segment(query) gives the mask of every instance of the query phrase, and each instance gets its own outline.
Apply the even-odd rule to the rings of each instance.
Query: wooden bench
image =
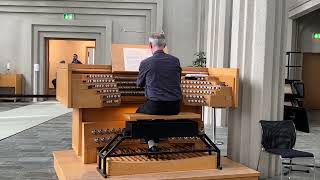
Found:
[[[196,113],[188,112],[180,112],[179,114],[175,115],[152,115],[140,113],[128,113],[124,114],[127,121],[145,120],[152,120],[159,119],[168,120],[185,119],[200,119],[201,117],[201,115]]]

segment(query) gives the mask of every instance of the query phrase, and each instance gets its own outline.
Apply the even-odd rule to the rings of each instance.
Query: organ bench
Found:
[[[131,178],[143,179],[141,174],[160,173],[164,175],[170,172],[175,173],[163,179],[180,179],[175,176],[179,172],[185,172],[197,170],[202,170],[209,173],[216,172],[203,179],[224,179],[220,177],[238,177],[249,177],[256,180],[260,173],[242,166],[246,171],[237,171],[238,175],[234,175],[235,171],[230,169],[228,165],[217,173],[215,169],[220,168],[220,151],[204,133],[204,126],[202,118],[202,106],[225,108],[234,108],[238,106],[239,69],[213,68],[182,68],[181,87],[183,95],[180,114],[173,116],[158,116],[135,113],[137,108],[145,101],[143,88],[136,87],[137,72],[119,71],[108,65],[95,65],[61,64],[57,72],[57,100],[69,108],[73,108],[72,121],[72,151],[54,152],[55,167],[57,174],[60,179],[100,179],[98,171],[105,177],[112,179],[122,178],[125,176],[137,174]],[[158,132],[157,127],[167,127],[171,129],[180,129],[176,127],[183,127],[177,134],[165,132],[164,138],[158,146],[164,151],[158,154],[147,154],[147,145],[141,142],[144,132],[143,126],[155,128]],[[144,121],[142,126],[136,126],[137,120],[155,120],[164,119],[157,126],[153,126]],[[233,162],[222,158],[222,167],[225,162],[229,162],[234,166],[240,167]],[[199,178],[200,174],[187,177],[190,179]],[[77,170],[70,171],[70,167]],[[90,174],[90,178],[86,176]]]

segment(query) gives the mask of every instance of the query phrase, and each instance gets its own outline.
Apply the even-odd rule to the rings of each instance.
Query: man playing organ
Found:
[[[55,165],[59,177],[66,179],[78,178],[82,179],[84,174],[92,171],[92,163],[98,163],[97,171],[104,177],[110,176],[114,177],[127,175],[136,177],[153,177],[152,173],[169,173],[177,174],[185,171],[187,173],[182,177],[189,179],[204,178],[203,174],[212,174],[205,178],[217,177],[220,173],[215,173],[214,169],[221,169],[221,158],[219,149],[203,131],[204,125],[202,119],[202,106],[223,108],[228,107],[234,108],[238,106],[239,69],[185,67],[181,70],[179,59],[166,53],[162,50],[166,47],[166,41],[164,35],[156,32],[150,36],[148,45],[139,45],[117,44],[112,45],[113,66],[107,65],[61,65],[58,71],[58,82],[57,99],[67,107],[74,108],[72,122],[72,147],[74,151],[63,151],[54,153]],[[151,49],[153,55],[141,62],[139,69],[140,73],[127,70],[123,66],[127,62],[126,53],[129,48]],[[80,174],[69,171],[69,167],[84,170]],[[132,60],[136,59],[133,53],[140,53],[132,50],[130,51]],[[138,139],[144,139],[147,143],[147,148],[143,145]],[[158,146],[157,144],[160,138],[167,139]],[[193,172],[197,170],[204,170],[198,174]],[[135,109],[139,113],[134,113]]]
[[[164,49],[166,46],[166,42],[165,35],[161,33],[153,33],[149,38],[149,46],[152,52],[153,56],[150,57],[142,61],[139,68],[139,73],[137,81],[137,86],[145,88],[145,96],[147,97],[147,101],[143,105],[138,108],[137,113],[141,113],[157,115],[175,115],[179,113],[180,109],[180,102],[182,95],[180,86],[181,78],[181,69],[179,59],[171,55],[165,53]],[[153,152],[157,152],[157,144],[160,139],[154,138],[156,139],[146,139],[149,147],[149,151]]]

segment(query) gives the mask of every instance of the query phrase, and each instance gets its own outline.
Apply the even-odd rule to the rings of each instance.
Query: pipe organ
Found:
[[[124,113],[135,113],[136,109],[145,101],[144,93],[144,89],[136,86],[137,72],[112,72],[112,67],[107,65],[90,65],[62,64],[58,70],[57,93],[57,99],[69,108],[74,108],[73,115],[73,148],[78,155],[82,157],[83,163],[95,163],[97,159],[97,149],[101,148],[112,139],[112,137],[123,129],[126,121],[124,117]],[[237,90],[238,78],[237,80],[238,69],[219,69],[195,68],[184,68],[182,72],[181,81],[181,85],[183,96],[181,111],[201,114],[202,106],[223,107],[237,107],[237,102],[234,95]],[[198,122],[199,130],[203,130],[203,123],[201,117],[194,120]],[[194,139],[189,139],[188,143],[194,143]],[[169,140],[169,142],[178,141],[179,137],[175,140]],[[218,74],[211,75],[210,72]],[[201,74],[201,78],[196,76]],[[229,81],[221,81],[225,79]]]
[[[106,172],[99,172],[107,178],[106,174],[113,176],[119,176],[132,174],[201,170],[220,168],[220,151],[215,151],[215,146],[204,133],[204,126],[201,115],[203,106],[223,108],[236,108],[238,104],[239,70],[235,69],[213,68],[196,68],[190,67],[182,68],[181,78],[182,100],[180,114],[172,116],[158,116],[135,113],[137,109],[146,99],[144,95],[144,89],[136,86],[138,72],[131,72],[121,71],[113,66],[103,65],[61,64],[57,74],[57,100],[69,108],[73,108],[72,123],[72,149],[76,156],[81,158],[81,164],[97,164],[99,170]],[[190,135],[190,132],[180,132],[169,137],[160,139],[159,148],[167,152],[151,157],[147,152],[147,144],[140,139],[134,138],[130,139],[126,134],[128,122],[133,123],[142,119],[148,120],[157,119],[163,119],[165,123],[172,120],[187,119],[197,124],[189,127],[196,127],[197,134]],[[121,135],[120,141],[117,146],[108,150],[110,144],[117,141]],[[172,123],[172,127],[180,123],[176,124]]]

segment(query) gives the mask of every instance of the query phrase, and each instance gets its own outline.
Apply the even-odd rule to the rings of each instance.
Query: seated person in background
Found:
[[[73,59],[71,63],[74,64],[82,64],[82,62],[78,60],[78,55],[77,54],[73,54]]]
[[[157,115],[175,115],[179,113],[180,109],[180,102],[182,94],[180,86],[181,80],[181,69],[179,59],[164,52],[164,49],[166,45],[166,40],[164,34],[157,33],[153,33],[149,38],[149,45],[152,52],[153,56],[150,57],[142,61],[139,68],[139,73],[137,81],[137,86],[141,87],[145,87],[145,96],[147,97],[147,101],[143,105],[138,108],[137,113],[141,113]],[[147,139],[149,148],[149,151],[153,152],[157,151],[157,147],[158,139],[150,140]]]
[[[52,80],[52,83],[54,87],[54,89],[56,89],[56,85],[57,79],[56,78]],[[63,64],[65,64],[65,62],[66,61],[62,60],[58,63]],[[57,78],[57,75],[56,76]]]

